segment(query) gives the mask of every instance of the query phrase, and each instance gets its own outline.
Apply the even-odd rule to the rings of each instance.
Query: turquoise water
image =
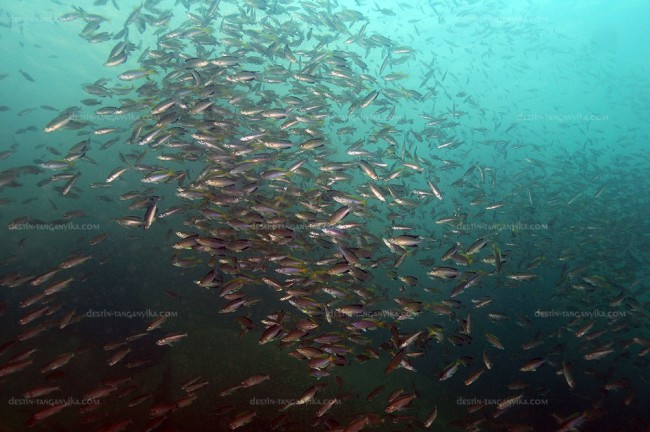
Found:
[[[648,78],[648,6],[643,2],[416,2],[169,2],[73,4],[13,1],[0,8],[0,38],[5,60],[0,68],[2,144],[0,151],[0,244],[0,430],[230,430],[241,414],[256,413],[240,430],[398,430],[421,430],[435,406],[438,414],[429,430],[583,431],[647,430],[648,273]],[[128,60],[111,67],[103,65],[125,40]],[[398,390],[416,397],[402,409],[390,410]],[[226,392],[257,373],[271,376],[257,385]],[[305,349],[320,350],[320,366],[310,369]],[[260,344],[266,327],[279,326],[279,336]],[[126,71],[145,71],[148,76],[131,80],[117,78]],[[63,354],[75,354],[60,368],[49,364]],[[429,273],[441,268],[457,275],[449,280]],[[42,284],[34,279],[58,267],[58,272]],[[331,399],[337,400],[322,417],[316,412]],[[239,281],[241,286],[226,296],[223,288]],[[237,79],[246,71],[257,72],[250,81]],[[181,339],[167,346],[162,342],[172,334]],[[303,392],[319,385],[313,400]],[[27,398],[24,393],[36,389],[45,394]],[[68,159],[59,170],[47,164]],[[117,222],[131,216],[132,228]]]

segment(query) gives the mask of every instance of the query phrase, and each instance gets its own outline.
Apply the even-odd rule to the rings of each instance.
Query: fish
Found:
[[[150,228],[154,221],[156,217],[157,213],[157,203],[153,202],[147,209],[144,216],[143,221],[143,228],[146,230]]]
[[[427,183],[432,192],[438,200],[442,201],[443,200],[443,196],[439,189],[429,180],[427,180]]]
[[[504,350],[504,347],[500,340],[495,335],[488,333],[485,334],[486,338],[489,343],[494,347],[501,350]]]
[[[417,396],[416,394],[405,394],[396,397],[389,402],[385,409],[385,413],[392,413],[401,410],[411,403]]]
[[[437,267],[427,273],[429,276],[434,277],[445,279],[451,279],[456,278],[462,274],[459,270],[451,267]]]
[[[381,92],[374,90],[376,91],[372,91],[365,96],[359,103],[359,107],[363,109],[371,105],[379,95],[380,93]]]
[[[147,70],[143,69],[137,70],[131,70],[124,72],[117,77],[121,80],[128,81],[144,78],[152,74],[156,73],[156,71],[152,69]]]
[[[477,381],[480,376],[485,372],[485,369],[482,369],[478,371],[469,376],[464,382],[467,387]]]
[[[371,401],[376,398],[379,394],[380,393],[386,388],[386,384],[382,384],[378,386],[369,393],[366,399],[368,400],[366,401]]]
[[[170,318],[170,315],[165,314],[154,320],[147,326],[146,331],[150,331],[154,330],[158,328]]]
[[[574,389],[576,385],[576,383],[573,377],[571,365],[565,361],[563,361],[562,364],[562,371],[568,386],[572,389]]]
[[[614,352],[614,350],[612,349],[596,349],[584,355],[583,358],[586,360],[598,360]]]
[[[438,410],[436,405],[434,405],[434,407],[432,411],[427,417],[423,423],[424,427],[426,428],[430,428],[437,418]]]
[[[122,360],[131,352],[131,348],[128,347],[116,352],[110,359],[109,357],[108,364],[109,366],[113,366]]]
[[[33,359],[23,359],[25,360],[20,360],[12,362],[7,363],[0,367],[0,377],[6,376],[20,371],[33,364]]]
[[[321,405],[321,406],[316,412],[315,417],[319,418],[326,414],[331,408],[331,407],[340,402],[337,398],[333,398],[326,402]]]
[[[69,269],[77,266],[83,264],[93,258],[91,255],[79,255],[77,256],[72,256],[63,261],[59,265],[59,269]]]
[[[31,399],[46,396],[61,389],[61,386],[42,386],[40,387],[34,388],[23,393],[23,397],[26,399]]]
[[[265,381],[270,379],[270,375],[268,374],[257,374],[249,377],[242,381],[240,385],[241,388],[247,388],[252,386],[257,385]]]
[[[526,362],[519,370],[525,372],[531,372],[538,371],[536,370],[547,362],[546,359],[542,358],[535,358]]]
[[[46,296],[50,296],[57,293],[66,288],[74,281],[74,277],[70,277],[70,278],[63,280],[57,282],[47,287],[42,293]],[[62,264],[66,264],[65,260]]]
[[[232,430],[237,429],[251,423],[256,415],[256,411],[245,411],[236,415],[233,419],[229,424],[229,428]]]
[[[575,336],[579,338],[583,336],[589,332],[593,327],[595,324],[594,320],[586,323],[580,328],[576,331]]]
[[[78,111],[78,107],[72,107],[63,111],[56,117],[47,124],[44,128],[44,132],[53,132],[69,125]]]
[[[35,413],[30,419],[27,424],[29,426],[37,424],[37,423],[62,411],[70,405],[67,401],[63,403],[55,404],[48,407],[42,409]]]
[[[566,432],[579,430],[579,426],[580,427],[591,417],[589,411],[575,413],[567,418],[559,424],[559,429],[557,429],[557,432]]]
[[[59,356],[47,364],[40,368],[40,372],[44,374],[49,373],[64,366],[70,362],[75,356],[75,352],[69,352],[71,353],[66,353]]]
[[[28,73],[24,71],[19,69],[19,71],[24,78],[28,81],[32,82],[36,82],[35,81]]]
[[[171,346],[184,338],[188,336],[188,334],[186,333],[172,333],[156,341],[156,344],[160,346],[166,345],[170,345]]]
[[[443,381],[447,380],[453,376],[457,371],[460,364],[458,360],[457,360],[444,368],[439,377],[439,381]]]
[[[530,273],[514,273],[506,276],[510,279],[512,279],[518,281],[526,281],[534,279],[538,277],[537,275]]]
[[[110,173],[109,174],[105,181],[107,183],[111,183],[121,176],[123,174],[129,169],[128,165],[127,167],[119,167],[115,169]]]
[[[361,169],[363,173],[367,175],[370,179],[377,181],[379,178],[375,170],[368,162],[361,160],[358,163],[359,168]]]
[[[43,306],[41,308],[29,313],[28,314],[23,316],[18,322],[22,325],[26,325],[40,318],[46,314],[49,310],[49,306]]]

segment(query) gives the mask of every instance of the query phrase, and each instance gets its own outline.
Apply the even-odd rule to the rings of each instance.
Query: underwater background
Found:
[[[0,7],[0,126],[0,431],[240,430],[650,431],[647,372],[650,347],[648,326],[649,198],[650,5],[644,2],[418,1],[414,2],[322,1],[94,1],[5,1]]]

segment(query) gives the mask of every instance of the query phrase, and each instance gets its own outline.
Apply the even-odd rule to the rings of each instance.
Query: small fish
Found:
[[[20,371],[33,364],[33,360],[29,359],[21,360],[7,363],[0,368],[0,378]]]
[[[459,364],[460,364],[459,361],[456,361],[445,367],[441,373],[439,377],[439,381],[444,381],[450,378],[457,372]]]
[[[493,346],[498,349],[504,350],[504,347],[500,340],[494,335],[489,333],[486,333],[485,335],[488,342]]]
[[[570,364],[563,360],[562,365],[562,371],[566,381],[568,385],[572,390],[576,387],[576,383],[573,377],[571,368]]]
[[[41,409],[32,416],[28,422],[29,426],[54,415],[60,412],[71,405],[68,401],[63,403],[57,404]]]
[[[417,397],[415,393],[413,394],[407,394],[399,396],[390,401],[389,405],[385,409],[385,413],[392,413],[400,410],[404,408],[411,403],[411,401]]]
[[[546,360],[543,358],[535,358],[525,363],[519,370],[525,372],[533,372],[546,363]]]
[[[367,401],[371,401],[375,398],[385,389],[386,385],[387,384],[382,384],[377,387],[370,392],[367,397]]]
[[[143,228],[146,230],[150,228],[153,222],[156,217],[157,209],[157,203],[155,202],[147,208],[143,221]]]
[[[614,350],[610,349],[597,349],[587,354],[582,357],[586,360],[597,360],[602,358],[614,352]]]
[[[59,264],[59,268],[62,269],[68,269],[82,264],[86,262],[91,259],[92,259],[92,256],[88,255],[80,255],[76,256],[73,256],[69,258],[68,258]]]
[[[379,91],[372,91],[361,100],[359,104],[360,108],[365,108],[372,104],[374,101],[378,96],[380,94]]]
[[[244,411],[244,412],[237,414],[229,424],[229,429],[233,430],[251,423],[253,419],[256,415],[256,411]]]
[[[75,352],[63,354],[41,368],[40,371],[42,373],[48,373],[64,366],[73,358],[75,357]]]
[[[60,390],[61,386],[41,386],[25,392],[23,394],[24,399],[30,399],[42,397],[50,394],[56,391]]]
[[[321,405],[317,411],[315,415],[317,417],[321,417],[330,410],[333,405],[340,402],[338,399],[334,398],[326,402]]]
[[[152,74],[156,73],[155,70],[149,69],[150,70],[142,69],[136,70],[130,70],[123,73],[118,76],[119,80],[129,81],[143,78],[147,77]]]
[[[423,423],[424,427],[426,428],[430,428],[431,426],[437,418],[438,410],[436,405],[434,405],[434,407],[432,411],[427,417]]]
[[[156,341],[156,344],[160,346],[166,345],[170,345],[171,346],[175,343],[188,336],[188,334],[186,333],[174,333],[166,336]]]
[[[429,180],[427,180],[427,183],[432,192],[436,197],[437,199],[441,201],[443,200],[443,196],[439,189]]]
[[[109,366],[113,366],[125,358],[128,353],[131,352],[131,349],[132,348],[128,347],[118,351],[109,358],[108,363]]]
[[[77,106],[67,109],[63,111],[56,117],[47,124],[43,130],[48,133],[55,131],[64,127],[71,123],[74,117],[78,110]]]
[[[456,278],[461,275],[461,272],[454,268],[450,267],[437,267],[427,273],[427,275],[444,279],[451,279]]]
[[[361,160],[358,163],[359,168],[369,177],[373,180],[378,180],[378,177],[379,178],[374,169],[368,162]]]
[[[580,328],[576,331],[575,336],[579,338],[583,336],[589,332],[593,327],[595,325],[595,321],[590,321],[585,324]]]
[[[560,425],[556,432],[569,432],[578,431],[582,430],[581,426],[582,427],[589,417],[589,413],[586,411],[581,413],[579,412],[572,415],[563,421]]]
[[[49,296],[57,293],[68,287],[70,283],[74,281],[74,277],[70,277],[70,278],[57,282],[46,288],[43,292],[46,296]]]
[[[249,377],[242,381],[241,385],[239,386],[242,388],[246,388],[254,386],[259,384],[265,381],[270,379],[270,375],[266,374],[257,374]]]
[[[508,275],[507,276],[508,278],[513,280],[522,281],[526,281],[534,279],[538,277],[536,274],[528,273],[516,273]]]
[[[482,369],[474,373],[467,378],[464,383],[467,387],[468,386],[474,383],[485,371],[485,369]]]
[[[165,314],[158,318],[157,318],[148,325],[146,331],[151,331],[157,328],[158,328],[165,322],[169,319],[170,315]]]
[[[19,69],[19,71],[25,79],[31,82],[35,82],[35,81],[28,73],[23,71]]]

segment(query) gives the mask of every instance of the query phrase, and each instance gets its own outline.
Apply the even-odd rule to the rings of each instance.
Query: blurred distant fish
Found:
[[[31,82],[35,82],[35,80],[27,73],[19,69],[19,71],[25,79]]]

